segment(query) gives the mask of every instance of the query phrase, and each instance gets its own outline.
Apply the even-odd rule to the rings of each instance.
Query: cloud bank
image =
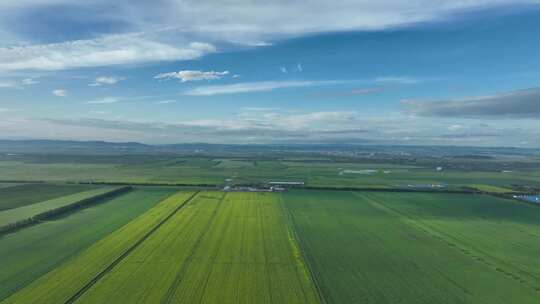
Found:
[[[134,64],[155,61],[188,60],[199,58],[203,55],[217,51],[215,47],[210,43],[190,42],[169,44],[144,37],[145,35],[131,34],[129,35],[113,35],[91,40],[81,40],[50,44],[9,47],[0,47],[0,71],[34,70],[49,71],[123,64]]]
[[[477,118],[525,118],[540,119],[540,88],[531,88],[527,89],[502,93],[488,96],[472,97],[454,100],[426,101],[403,101],[402,105],[405,112],[413,115],[431,117]]]
[[[490,125],[474,120],[462,121],[458,128],[448,120],[389,115],[377,118],[369,117],[358,112],[330,111],[291,113],[271,109],[267,111],[262,109],[258,111],[247,111],[230,118],[216,119],[203,118],[197,119],[182,118],[176,122],[158,122],[108,118],[57,118],[53,119],[19,118],[10,113],[0,119],[0,136],[7,138],[29,138],[78,139],[83,135],[85,139],[135,141],[151,143],[200,142],[202,137],[208,143],[367,143],[390,144],[421,144],[507,146],[540,146],[540,123],[505,121]],[[102,112],[102,115],[113,117],[113,113]]]

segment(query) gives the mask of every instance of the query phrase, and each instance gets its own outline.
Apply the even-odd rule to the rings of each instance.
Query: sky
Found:
[[[283,144],[324,143],[540,147],[540,0],[425,0],[333,1],[311,0],[266,1],[228,0],[223,1],[139,0],[1,0],[0,5],[0,139],[50,139],[128,141],[156,144],[193,142]]]

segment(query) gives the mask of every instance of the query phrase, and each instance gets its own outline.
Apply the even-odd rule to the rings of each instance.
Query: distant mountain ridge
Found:
[[[376,153],[383,154],[409,156],[417,155],[428,156],[460,156],[476,158],[492,155],[527,155],[540,156],[540,149],[505,147],[473,147],[451,146],[422,146],[351,144],[227,144],[193,143],[186,143],[159,145],[153,145],[134,142],[81,141],[65,140],[41,140],[0,140],[0,153],[41,154],[155,154],[188,154],[201,153],[206,154],[219,153],[245,154],[262,153],[271,153],[278,154],[290,152],[300,152],[322,154],[342,154],[347,155]]]

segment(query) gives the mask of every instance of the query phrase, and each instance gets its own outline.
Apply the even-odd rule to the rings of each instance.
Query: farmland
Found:
[[[60,155],[52,157],[37,155],[0,156],[0,181],[21,181],[34,182],[39,181],[81,183],[127,183],[150,184],[211,185],[220,186],[227,180],[235,184],[250,184],[282,179],[305,181],[307,185],[315,187],[331,187],[335,188],[350,187],[389,188],[437,184],[444,185],[450,188],[472,187],[480,190],[505,192],[519,186],[540,188],[540,165],[533,159],[528,158],[502,159],[500,161],[438,158],[385,159],[359,158],[360,159],[327,156],[309,157],[301,154],[294,158],[290,155],[248,156],[217,157],[209,155],[115,156],[86,156]],[[345,172],[369,172],[369,174],[354,174]],[[440,165],[444,165],[442,172],[435,169]]]
[[[99,188],[64,196],[57,198],[33,204],[7,210],[0,211],[0,231],[23,222],[30,221],[35,217],[60,208],[65,208],[80,201],[90,199],[97,196],[101,196],[116,190],[120,188],[116,187],[102,187]]]
[[[99,242],[71,261],[54,270],[6,300],[6,303],[24,302],[31,299],[42,299],[39,303],[57,303],[73,299],[81,303],[99,303],[119,300],[133,302],[137,300],[148,303],[164,302],[177,303],[200,301],[206,302],[287,303],[318,303],[318,298],[309,276],[286,224],[278,197],[268,194],[230,194],[225,197],[223,193],[201,193],[186,203],[187,194],[182,193],[168,199],[149,211],[160,214],[159,218],[167,214],[172,215],[164,224],[112,268],[109,266],[128,248],[132,248],[135,238],[153,225],[145,225],[145,230],[141,223],[156,217],[146,214]],[[101,277],[97,274],[107,268],[107,274]],[[182,202],[187,204],[175,212]],[[90,280],[97,275],[100,279],[96,281]],[[229,281],[230,275],[238,279]],[[147,284],[150,277],[153,284]]]
[[[54,219],[0,238],[0,260],[2,264],[0,271],[0,300],[21,287],[31,282],[60,264],[67,259],[77,254],[95,242],[109,234],[143,213],[173,192],[169,189],[150,189],[137,189],[125,195],[110,199],[103,203],[90,207],[68,216]]]
[[[315,194],[308,192],[294,192],[285,195],[285,204],[290,212],[303,249],[319,283],[327,303],[536,303],[538,298],[538,279],[533,279],[540,268],[534,260],[539,252],[536,232],[540,227],[539,222],[531,219],[540,217],[540,210],[483,197],[477,198],[438,194],[416,194],[329,192]],[[495,229],[501,220],[508,221],[503,226],[512,227],[512,231],[498,230],[503,236],[494,236]],[[493,206],[497,211],[489,211],[482,216],[474,216],[474,210],[489,210]],[[411,210],[424,210],[423,204],[431,205],[424,213],[414,214]],[[534,228],[530,233],[522,229],[524,224]],[[516,208],[514,215],[506,216],[505,211]],[[520,221],[517,214],[530,214]],[[529,276],[519,265],[527,265]],[[432,221],[439,230],[431,231]],[[523,239],[518,239],[522,234],[530,234]],[[504,237],[507,233],[517,240]],[[408,211],[397,212],[393,208]],[[452,231],[441,227],[453,227]]]
[[[7,187],[11,184],[4,184],[5,188],[0,188],[0,211],[21,207],[48,200],[67,195],[92,189],[94,186],[86,185],[76,185],[54,184],[16,184],[11,187]]]
[[[260,193],[181,190],[163,187],[140,187],[131,192],[54,220],[21,230],[0,238],[0,257],[10,266],[1,271],[3,303],[104,303],[121,301],[148,303],[322,303],[506,303],[510,302],[535,303],[540,289],[540,266],[536,258],[540,252],[537,240],[540,230],[540,209],[536,206],[486,195],[431,193],[324,191],[295,190],[283,193]]]
[[[540,293],[540,207],[520,201],[512,195],[534,195],[539,191],[540,171],[534,158],[505,155],[504,162],[485,158],[451,158],[361,159],[279,152],[261,155],[84,155],[32,155],[0,156],[0,222],[4,225],[28,221],[32,224],[4,231],[0,236],[0,303],[330,303],[536,303]],[[277,180],[290,189],[269,192]],[[440,170],[433,167],[444,160],[446,168]],[[293,186],[287,185],[287,181],[302,181]]]

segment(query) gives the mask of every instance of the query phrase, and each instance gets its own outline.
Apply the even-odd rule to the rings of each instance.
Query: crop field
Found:
[[[233,193],[226,196],[216,210],[211,224],[207,226],[184,260],[177,272],[174,280],[161,299],[164,303],[318,303],[317,295],[306,268],[298,253],[298,249],[286,223],[278,196],[271,194]]]
[[[538,255],[538,235],[540,210],[489,197],[457,196],[446,194],[412,194],[332,192],[317,192],[295,191],[284,195],[285,205],[290,214],[302,248],[327,303],[538,303],[539,293],[537,275],[539,269],[537,261],[533,261]]]
[[[487,195],[476,194],[303,190],[292,190],[281,193],[257,192],[231,192],[140,186],[131,191],[30,227],[0,236],[0,303],[87,303],[420,303],[469,303],[474,304],[537,303],[540,293],[540,209],[534,205]],[[61,197],[67,197],[116,187],[104,187]],[[272,166],[264,160],[253,166]],[[41,205],[37,203],[3,212]]]
[[[105,194],[119,188],[117,187],[103,187],[95,189],[89,190],[41,202],[16,208],[0,211],[0,228],[30,219],[35,216],[48,211],[67,206],[82,200]]]
[[[436,171],[437,162],[425,164],[420,161],[407,164],[372,162],[355,162],[351,160],[327,159],[294,159],[287,157],[270,159],[242,158],[223,158],[196,156],[169,157],[165,156],[156,157],[144,156],[136,157],[94,156],[82,158],[68,155],[52,157],[27,155],[12,160],[0,157],[0,181],[15,180],[24,181],[73,182],[113,182],[155,184],[204,184],[221,185],[227,180],[239,184],[264,182],[270,180],[303,180],[308,186],[325,187],[364,187],[391,188],[411,184],[444,184],[457,187],[479,185],[482,189],[500,191],[511,189],[512,185],[527,185],[540,187],[540,171],[531,165],[531,169],[519,162],[519,167],[514,169],[495,163],[486,163],[484,168],[476,170],[466,169],[479,161],[463,161],[465,169],[455,168],[445,168],[440,172]],[[367,171],[373,171],[369,174],[342,174],[344,172]]]
[[[76,185],[54,184],[15,184],[14,186],[10,186],[10,184],[5,184],[3,188],[0,184],[0,211],[21,207],[67,195],[95,188],[95,186],[87,185]]]
[[[156,229],[164,221],[175,213],[193,193],[187,192],[178,192],[164,200],[137,218],[98,241],[81,253],[33,282],[23,289],[6,299],[1,303],[65,303],[71,299],[79,292],[87,287],[90,282],[106,273],[109,267],[120,260]]]
[[[408,194],[369,193],[369,198],[390,209],[418,225],[435,236],[445,240],[449,244],[455,245],[474,258],[480,258],[489,266],[497,269],[508,277],[534,289],[540,291],[540,244],[540,208],[526,203],[505,200],[488,196],[452,195],[435,196],[426,194]]]
[[[0,237],[0,293],[0,300],[36,279],[65,261],[146,211],[174,192],[170,189],[146,188],[144,189],[137,189],[129,193],[110,199],[103,203],[83,209],[70,215],[50,220],[39,225],[31,227]]]
[[[227,195],[217,192],[203,192],[186,202],[187,194],[181,193],[169,198],[129,224],[89,248],[78,256],[52,271],[12,296],[6,299],[5,303],[23,303],[33,299],[34,303],[62,303],[66,302],[87,303],[123,302],[128,303],[191,303],[195,302],[218,303],[230,302],[259,303],[318,303],[318,296],[288,226],[278,196],[270,194],[236,193]],[[137,240],[155,225],[157,218],[163,219],[169,216],[158,229],[133,248]],[[146,223],[154,218],[154,225]],[[125,255],[127,248],[133,249]]]

